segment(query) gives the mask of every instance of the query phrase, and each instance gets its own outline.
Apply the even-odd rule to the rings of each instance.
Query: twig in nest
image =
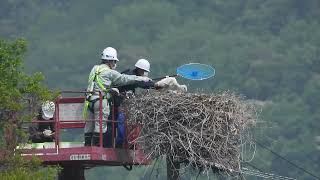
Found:
[[[176,92],[149,92],[135,98],[126,100],[124,104],[126,109],[129,124],[141,124],[142,128],[140,136],[135,141],[141,145],[147,154],[152,154],[152,158],[156,158],[162,155],[170,153],[175,161],[184,162],[187,166],[191,166],[207,172],[214,167],[223,170],[231,170],[240,171],[240,159],[242,143],[250,141],[249,130],[256,122],[256,115],[253,107],[246,103],[243,98],[227,91],[217,94],[178,93]]]

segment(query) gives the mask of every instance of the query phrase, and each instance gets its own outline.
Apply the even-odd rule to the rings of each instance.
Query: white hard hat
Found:
[[[150,62],[149,64],[148,60],[144,59],[140,59],[136,62],[135,67],[136,67],[144,70],[148,72],[150,72]]]
[[[117,57],[117,53],[116,49],[115,49],[111,47],[108,47],[104,49],[102,53],[101,59],[104,60],[112,60],[119,61]]]
[[[42,117],[46,120],[51,119],[49,118],[53,118],[55,110],[55,106],[54,102],[50,101],[47,101],[43,103],[41,109],[42,107]]]

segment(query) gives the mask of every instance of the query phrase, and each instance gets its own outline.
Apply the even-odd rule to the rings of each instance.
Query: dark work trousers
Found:
[[[112,127],[113,122],[107,122],[107,130],[103,135],[103,147],[108,148],[112,148],[113,146],[114,139],[112,139],[113,135],[112,134],[116,135],[115,134],[116,128],[117,127],[117,123],[114,122],[114,127],[113,129],[113,125]],[[109,100],[110,113],[108,117],[108,120],[116,120],[117,118],[118,110],[117,105],[114,105],[114,102],[110,101]],[[114,118],[113,116],[114,113]]]
[[[113,143],[112,134],[114,132],[111,132],[117,128],[113,129],[112,126],[112,122],[107,122],[107,130],[105,134],[104,132],[103,141],[103,147],[107,148],[111,148]],[[116,128],[116,124],[115,122],[115,126]]]

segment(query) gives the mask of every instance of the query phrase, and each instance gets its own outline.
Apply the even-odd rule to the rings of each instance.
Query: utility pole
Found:
[[[173,157],[174,156],[170,154],[170,153],[166,155],[167,172],[167,180],[176,180],[180,179],[180,175],[179,172],[180,168],[180,164],[179,162],[175,162]]]
[[[320,136],[316,136],[315,140],[316,144],[318,150],[320,150]]]
[[[60,173],[59,174],[58,180],[68,180],[72,179],[77,180],[85,180],[84,172],[84,168],[81,164],[77,164],[73,163],[71,164],[65,164],[61,165],[62,169]]]

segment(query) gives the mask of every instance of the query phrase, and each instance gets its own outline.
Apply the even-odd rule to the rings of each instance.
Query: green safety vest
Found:
[[[90,75],[88,82],[89,85],[88,86],[87,91],[93,91],[94,85],[94,83],[97,83],[98,86],[103,92],[108,93],[109,90],[111,86],[111,82],[110,84],[108,88],[107,88],[103,85],[103,81],[101,79],[100,74],[103,72],[109,71],[111,69],[108,66],[104,65],[99,65],[96,69],[94,74]],[[92,93],[89,93],[86,98],[84,103],[83,114],[84,119],[86,120],[87,116],[87,113],[90,101],[89,100],[90,96],[92,96]]]

